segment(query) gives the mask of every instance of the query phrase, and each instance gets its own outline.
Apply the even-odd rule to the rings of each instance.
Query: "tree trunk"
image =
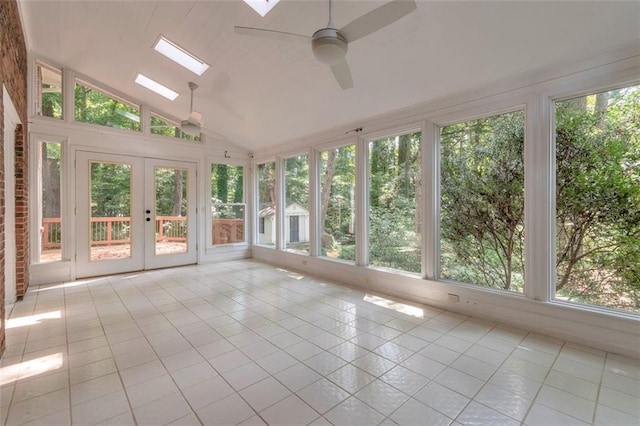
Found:
[[[43,218],[60,218],[60,176],[58,166],[58,161],[55,159],[48,158],[47,143],[42,143],[41,156],[42,154],[42,191],[43,203],[42,210]]]
[[[332,148],[328,153],[327,163],[323,180],[321,195],[321,209],[320,222],[324,228],[324,223],[328,207],[331,190],[332,181],[335,169],[336,150]]]
[[[603,92],[596,95],[595,109],[594,113],[599,120],[598,127],[604,129],[606,125],[606,120],[607,116],[606,114],[608,106],[609,92]]]

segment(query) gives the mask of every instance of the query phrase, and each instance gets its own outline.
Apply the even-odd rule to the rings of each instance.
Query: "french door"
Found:
[[[128,156],[78,151],[76,155],[76,277],[84,277],[111,274],[191,264],[196,262],[196,164]]]

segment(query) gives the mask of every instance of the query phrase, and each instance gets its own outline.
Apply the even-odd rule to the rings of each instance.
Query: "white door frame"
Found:
[[[76,214],[75,218],[76,226],[76,277],[80,278],[85,277],[129,272],[197,263],[196,241],[197,231],[196,213],[197,209],[196,178],[196,163],[180,161],[163,160],[116,154],[111,154],[79,150],[75,152],[76,158]],[[129,258],[98,261],[90,261],[89,228],[90,208],[89,165],[92,161],[131,164],[131,187],[130,224],[131,254]],[[156,166],[181,168],[187,171],[187,201],[189,222],[186,253],[155,255],[155,170]]]

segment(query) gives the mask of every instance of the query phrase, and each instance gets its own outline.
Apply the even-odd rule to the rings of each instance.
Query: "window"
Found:
[[[590,304],[640,313],[640,119],[640,85],[561,101],[555,103],[556,183],[556,254],[557,276],[555,293],[556,299]]]
[[[41,116],[50,117],[58,119],[63,119],[63,103],[62,80],[62,72],[60,69],[36,62],[37,83],[36,88],[38,92],[36,96],[36,115]]]
[[[201,140],[200,136],[191,136],[181,131],[180,124],[152,112],[150,115],[150,133],[152,134],[174,138],[180,138],[186,140],[200,141]]]
[[[129,130],[140,131],[140,110],[139,106],[117,98],[79,80],[76,80],[75,91],[75,119],[76,121]]]
[[[320,222],[322,226],[321,239],[321,255],[332,258],[355,261],[355,144],[343,147],[321,152],[321,164],[320,177],[321,191]]]
[[[517,111],[442,127],[440,137],[440,265],[439,276],[445,279],[515,292],[523,292],[524,282],[523,276],[524,268],[524,174],[523,159],[524,137],[524,111]]]
[[[272,161],[258,165],[258,171],[257,175],[258,181],[258,214],[259,226],[261,230],[258,235],[258,244],[268,246],[275,246],[276,242],[275,216],[276,214],[276,177],[275,162]]]
[[[58,142],[38,141],[39,157],[38,183],[39,189],[40,242],[39,261],[43,263],[62,260],[62,237],[63,229],[61,217],[62,205],[61,191],[62,163],[62,144]]]
[[[421,173],[421,134],[416,132],[369,142],[369,230],[369,259],[371,265],[386,267],[417,273],[421,273],[421,245],[420,214],[422,184]]]
[[[304,253],[309,253],[309,155],[300,155],[285,159],[285,248]]]
[[[224,164],[211,164],[211,171],[212,238],[211,244],[216,245],[223,244],[240,243],[245,241],[245,229],[244,225],[245,217],[243,166],[236,166]]]

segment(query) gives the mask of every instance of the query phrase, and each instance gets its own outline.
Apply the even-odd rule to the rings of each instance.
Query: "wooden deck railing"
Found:
[[[105,246],[129,243],[130,217],[96,217],[91,219],[91,226],[92,246]],[[156,242],[186,242],[186,217],[174,216],[156,216]],[[212,238],[213,244],[226,244],[244,241],[244,219],[212,219]],[[42,222],[41,237],[43,250],[61,249],[61,218],[44,218]]]

